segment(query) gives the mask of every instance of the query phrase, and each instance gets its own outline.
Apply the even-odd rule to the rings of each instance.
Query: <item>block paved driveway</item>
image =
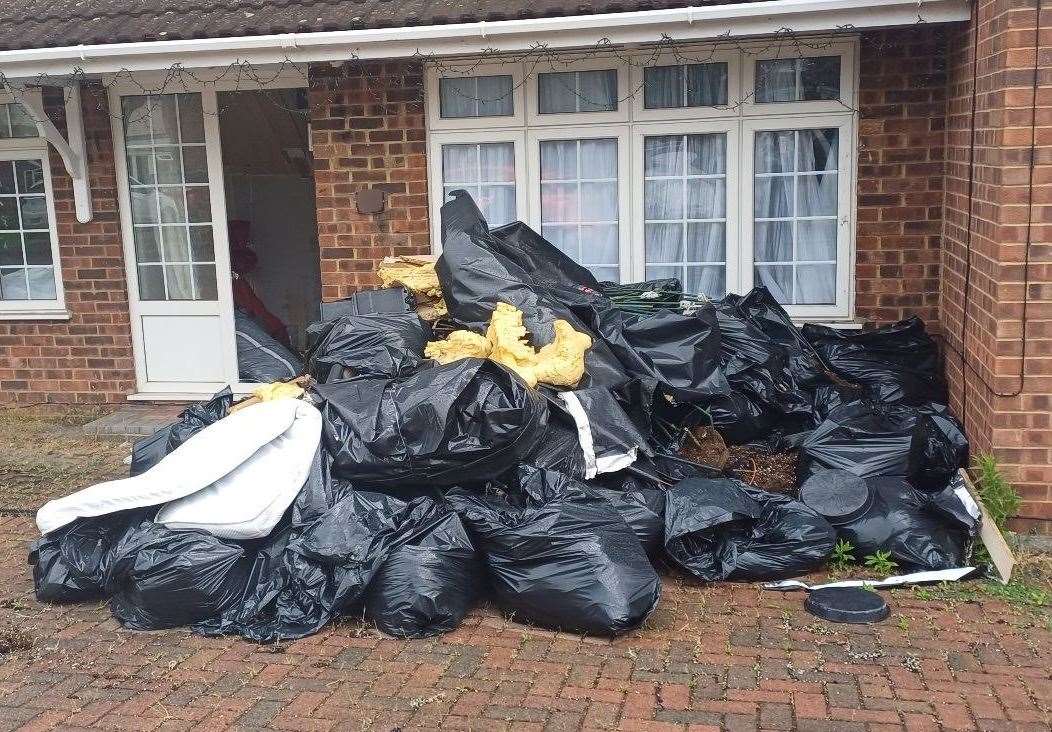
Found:
[[[102,603],[74,606],[45,606],[34,600],[24,549],[36,533],[29,516],[0,517],[0,627],[6,639],[28,637],[33,647],[0,654],[0,727],[29,729],[72,728],[170,729],[273,728],[300,731],[336,729],[623,730],[932,730],[943,729],[1048,730],[1052,700],[1049,620],[996,601],[923,600],[908,592],[894,593],[892,618],[877,626],[832,625],[812,618],[802,610],[802,595],[769,593],[749,585],[694,586],[668,578],[660,606],[645,628],[614,641],[536,630],[507,621],[490,608],[479,610],[456,632],[433,639],[406,641],[387,638],[356,622],[344,622],[308,639],[264,647],[233,639],[205,639],[181,630],[145,634],[121,630]]]

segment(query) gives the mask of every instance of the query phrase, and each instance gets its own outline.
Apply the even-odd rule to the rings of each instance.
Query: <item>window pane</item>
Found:
[[[585,261],[597,264],[607,264],[618,265],[619,258],[618,226],[614,224],[601,224],[597,225],[581,225],[579,229],[582,248],[582,257]]]
[[[806,261],[836,261],[836,255],[837,223],[836,219],[821,219],[817,220],[801,221],[797,223],[799,259]]]
[[[596,279],[601,282],[620,282],[620,277],[619,268],[610,266],[605,267],[599,266],[589,266],[588,268]]]
[[[165,262],[189,262],[189,254],[187,232],[186,228],[181,226],[167,226],[161,227],[162,239],[162,248],[163,258]]]
[[[29,285],[29,300],[55,300],[57,296],[56,291],[56,286],[54,274],[54,268],[50,266],[43,267],[31,267],[27,268],[28,281]]]
[[[28,300],[28,289],[25,268],[0,268],[0,297],[4,300]]]
[[[513,80],[511,75],[495,75],[491,76],[441,78],[439,82],[439,95],[440,117],[448,119],[499,116],[509,116],[514,114],[513,105]]]
[[[722,265],[694,266],[685,267],[684,291],[697,294],[703,294],[711,298],[723,297],[726,293],[726,276],[725,267]]]
[[[797,170],[802,171],[835,171],[838,167],[838,143],[839,131],[835,128],[829,129],[805,130],[799,132],[799,140]]]
[[[644,215],[646,220],[665,221],[683,218],[684,189],[685,185],[684,180],[647,180],[644,184]]]
[[[726,173],[726,136],[722,134],[705,134],[701,135],[690,135],[686,137],[687,147],[687,170],[689,175],[718,175]]]
[[[158,300],[165,300],[164,273],[164,268],[160,265],[145,265],[139,264],[138,269],[139,291],[140,299],[145,301]]]
[[[725,249],[726,243],[726,223],[687,223],[686,228],[685,246],[686,250],[685,261],[692,262],[716,262],[723,263],[726,259]]]
[[[724,63],[689,64],[686,68],[686,107],[726,106],[728,102],[728,65]]]
[[[644,109],[659,109],[674,108],[683,106],[683,67],[679,65],[644,67]]]
[[[616,141],[606,139],[580,140],[580,162],[582,179],[608,179],[617,180],[617,166]]]
[[[756,265],[755,270],[755,278],[757,283],[767,288],[779,303],[793,303],[793,267],[789,265]]]
[[[684,278],[683,268],[675,266],[661,266],[647,265],[645,271],[645,277],[647,280],[676,279],[680,280],[681,285]]]
[[[836,264],[809,265],[799,265],[796,269],[796,287],[795,292],[796,304],[823,304],[830,305],[835,304],[835,282]]]
[[[21,104],[16,103],[6,104],[10,117],[10,123],[11,137],[16,138],[30,138],[38,136],[37,126]]]
[[[800,59],[800,99],[805,101],[814,100],[836,100],[840,98],[840,56],[827,56],[812,58]]]
[[[190,183],[208,183],[208,176],[206,156],[206,149],[202,146],[187,146],[182,149],[183,167],[185,182]]]
[[[150,97],[144,96],[127,96],[122,98],[122,104],[125,144],[128,146],[147,145],[152,142],[152,138],[150,125],[151,111]]]
[[[494,227],[515,221],[515,187],[511,185],[495,185],[493,186],[482,186],[479,190],[479,207],[490,226]]]
[[[9,161],[0,161],[0,195],[8,195],[16,193],[14,173],[13,172],[13,162]]]
[[[479,173],[478,178],[480,182],[514,182],[515,178],[514,157],[514,143],[501,143],[493,144],[489,143],[479,145]]]
[[[541,222],[554,222],[559,223],[579,221],[578,190],[577,182],[567,183],[542,182],[541,191]]]
[[[576,141],[570,140],[561,141],[555,140],[540,142],[540,153],[541,179],[548,180],[573,179],[577,177],[578,166],[577,159],[578,145]]]
[[[10,197],[12,198],[0,198],[0,230],[19,230],[18,198]]]
[[[154,148],[154,165],[158,183],[169,184],[183,182],[182,170],[179,147],[175,146],[159,146]]]
[[[161,223],[183,223],[187,222],[186,202],[184,198],[184,188],[180,186],[168,186],[157,189],[157,196],[160,220]],[[196,189],[203,190],[207,193],[207,189]]]
[[[25,247],[26,262],[31,265],[53,265],[51,234],[48,232],[28,232],[23,235]]]
[[[41,161],[37,160],[20,160],[15,162],[15,176],[18,192],[23,194],[30,193],[36,193],[43,194],[45,191],[44,178]]]
[[[645,256],[647,262],[676,262],[683,261],[683,239],[684,223],[646,223],[645,228]]]
[[[180,143],[175,95],[155,95],[150,97],[150,104],[148,112],[153,144],[176,144]]]
[[[542,236],[564,253],[576,260],[579,258],[579,249],[578,240],[579,227],[575,224],[571,225],[542,225]]]
[[[200,93],[177,94],[179,111],[180,133],[180,142],[185,143],[204,143],[205,139]],[[160,142],[160,139],[155,139],[155,142]]]
[[[618,217],[617,211],[618,205],[617,182],[605,182],[601,183],[589,182],[581,182],[580,187],[580,203],[581,219],[591,221],[616,221]]]
[[[210,264],[208,265],[194,265],[193,268],[197,300],[209,300],[213,301],[217,299],[217,290],[215,266]]]
[[[755,70],[756,75],[755,84],[755,99],[757,103],[766,103],[795,101],[797,97],[797,65],[795,59],[757,60]]]
[[[184,264],[164,265],[168,300],[192,300],[194,295],[191,277],[191,266]]]
[[[794,177],[777,177],[758,177],[755,182],[754,203],[755,217],[760,218],[781,218],[793,216],[793,199]]]
[[[701,179],[694,178],[686,180],[686,212],[685,217],[689,219],[721,219],[725,217],[725,182],[723,178]]]
[[[211,221],[210,196],[210,191],[208,187],[200,186],[194,186],[185,188],[186,202],[186,217],[180,220],[196,223],[205,223]]]
[[[793,225],[791,221],[771,221],[769,222],[756,222],[754,228],[754,257],[756,262],[780,262],[793,261]]]
[[[445,184],[470,184],[478,182],[478,145],[442,145],[443,180]]]
[[[198,262],[210,262],[214,261],[213,237],[211,226],[191,226],[189,231],[191,254],[193,261]]]
[[[538,74],[538,106],[540,114],[610,111],[617,110],[617,71],[613,69],[592,71],[549,72]]]
[[[772,172],[770,173],[792,172],[796,169],[794,163],[796,152],[795,144],[796,136],[792,130],[787,131],[766,131],[758,132],[756,136],[755,153],[755,168],[758,173]]]
[[[835,216],[837,212],[837,181],[838,177],[836,173],[802,175],[798,177],[797,192],[797,216]]]
[[[16,232],[0,233],[0,266],[9,265],[22,266],[24,262],[22,243],[22,239],[20,234]]]
[[[133,236],[136,252],[136,258],[138,262],[157,262],[161,261],[160,249],[160,234],[157,227],[143,227],[135,226],[133,232]]]
[[[646,137],[644,141],[644,173],[645,177],[668,176],[679,176],[683,174],[685,138],[681,135],[661,136]]]
[[[25,196],[20,198],[21,207],[22,225],[22,229],[44,229],[48,228],[48,219],[46,207],[46,199],[42,196]]]

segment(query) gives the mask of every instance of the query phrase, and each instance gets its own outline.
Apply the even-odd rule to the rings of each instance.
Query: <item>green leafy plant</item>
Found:
[[[837,572],[842,572],[846,571],[848,567],[856,562],[854,555],[854,547],[848,540],[840,539],[836,541],[829,562],[829,566],[832,571]]]
[[[892,559],[889,551],[878,550],[873,554],[865,556],[863,561],[864,565],[876,573],[882,576],[889,576],[899,565]]]
[[[976,476],[976,480],[979,497],[998,528],[1004,530],[1009,519],[1017,513],[1020,503],[1020,496],[1001,473],[996,460],[992,454],[980,454],[975,459],[973,466],[973,472]]]

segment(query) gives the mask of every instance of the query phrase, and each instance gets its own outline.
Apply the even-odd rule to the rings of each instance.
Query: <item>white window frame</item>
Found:
[[[644,138],[658,136],[726,133],[726,201],[725,282],[726,292],[734,292],[740,279],[740,257],[735,254],[740,249],[739,226],[739,187],[734,177],[734,171],[740,170],[740,158],[739,123],[734,119],[700,120],[687,123],[681,122],[667,122],[635,127],[633,131],[633,154],[632,241],[639,242],[638,246],[632,247],[633,265],[630,275],[637,280],[645,278],[646,264],[644,195]]]
[[[840,129],[836,297],[835,305],[784,305],[794,320],[850,321],[854,315],[855,212],[858,39],[815,37],[797,52],[794,45],[792,57],[840,56],[840,101],[754,103],[755,61],[789,57],[788,46],[761,39],[751,46],[732,50],[709,43],[673,52],[637,51],[575,59],[556,65],[534,62],[482,63],[467,61],[426,66],[428,167],[433,252],[441,252],[439,209],[444,201],[441,173],[441,144],[513,141],[516,145],[517,217],[540,231],[539,141],[546,139],[583,139],[618,135],[620,272],[622,281],[640,281],[645,275],[643,200],[643,138],[647,136],[723,132],[727,134],[727,292],[746,293],[754,283],[752,242],[753,172],[754,137],[756,130],[834,128]],[[643,66],[720,62],[728,63],[728,106],[648,110],[643,108]],[[537,71],[579,71],[618,68],[618,112],[606,112],[538,115]],[[438,116],[438,79],[452,68],[471,69],[470,75],[512,74],[515,91],[514,117],[442,119]]]
[[[465,62],[443,65],[440,74],[434,69],[426,74],[425,85],[426,114],[429,128],[435,130],[474,130],[523,126],[525,117],[524,93],[523,89],[524,67],[518,63],[476,63]],[[500,75],[512,77],[512,115],[476,117],[445,118],[441,117],[440,96],[440,78],[458,78]]]
[[[846,319],[850,317],[853,297],[854,261],[852,246],[855,219],[852,193],[855,185],[854,164],[854,131],[853,116],[849,114],[834,115],[790,115],[748,119],[744,120],[741,150],[754,150],[756,132],[760,131],[835,128],[839,130],[838,159],[837,266],[835,300],[834,305],[782,305],[793,317],[806,318]],[[754,225],[754,156],[749,154],[742,157],[740,186],[741,204],[742,241],[752,241]],[[754,285],[754,253],[752,247],[739,247],[741,261],[740,265],[742,288],[746,291]]]
[[[747,116],[758,116],[798,114],[819,114],[825,112],[847,112],[855,109],[858,42],[824,42],[816,39],[811,46],[806,43],[798,47],[793,45],[769,47],[756,53],[744,52],[741,85],[742,113]],[[760,103],[755,101],[755,89],[757,61],[766,60],[827,57],[840,56],[840,99],[786,102],[768,102]]]
[[[588,126],[534,128],[528,132],[527,195],[529,216],[525,221],[540,234],[541,224],[540,143],[547,140],[617,139],[618,195],[618,265],[621,278],[625,282],[632,274],[631,251],[631,239],[629,235],[628,204],[630,197],[630,179],[623,173],[630,168],[629,142],[630,138],[628,125],[586,125]]]
[[[53,272],[56,296],[55,300],[0,300],[0,320],[68,320],[70,315],[66,308],[54,195],[49,150],[45,139],[39,136],[28,138],[0,138],[0,161],[35,160],[41,163],[50,233]],[[0,104],[18,102],[12,94],[0,91]],[[34,89],[22,93],[35,95],[39,102],[41,91]]]
[[[629,69],[620,59],[610,56],[597,58],[593,57],[577,58],[564,64],[553,64],[549,62],[543,62],[530,65],[530,73],[525,82],[526,100],[526,122],[530,127],[545,126],[586,126],[628,122],[631,100],[627,98],[629,94]],[[541,114],[539,110],[539,74],[546,73],[582,72],[612,70],[616,72],[616,96],[617,108],[612,111],[581,112]]]
[[[712,50],[707,52],[674,54],[667,52],[659,54],[636,56],[631,66],[632,114],[634,121],[696,120],[700,119],[737,117],[736,105],[741,98],[741,65],[739,52],[726,50]],[[706,63],[726,63],[728,72],[727,83],[727,106],[715,107],[681,107],[661,109],[647,109],[644,105],[644,67],[675,65],[682,66]]]
[[[432,249],[435,254],[441,253],[441,223],[438,211],[445,199],[442,175],[442,146],[452,144],[466,144],[510,142],[514,144],[516,201],[516,219],[527,220],[527,159],[525,133],[522,129],[513,130],[485,130],[433,133],[428,136],[428,184],[430,200],[436,207],[431,217]]]

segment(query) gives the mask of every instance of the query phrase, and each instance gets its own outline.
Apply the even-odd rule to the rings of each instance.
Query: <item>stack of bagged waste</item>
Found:
[[[260,641],[302,637],[342,615],[363,615],[387,633],[414,638],[453,630],[483,595],[520,620],[569,631],[613,636],[639,626],[658,603],[661,585],[654,563],[678,568],[702,581],[755,581],[799,576],[823,566],[839,537],[865,552],[888,551],[903,569],[932,570],[963,566],[979,526],[975,507],[950,480],[968,458],[968,443],[947,407],[935,345],[917,319],[866,332],[796,325],[765,289],[712,301],[682,291],[676,280],[626,285],[602,283],[520,222],[491,231],[471,199],[462,191],[442,209],[443,254],[431,268],[427,259],[385,262],[385,280],[397,289],[325,309],[329,317],[311,326],[300,379],[261,388],[252,400],[235,404],[229,389],[185,411],[176,422],[134,445],[131,477],[100,484],[45,504],[36,515],[41,535],[29,552],[38,598],[67,602],[104,597],[124,627],[149,629],[188,625],[203,634],[237,634]],[[747,484],[749,470],[730,471],[725,444],[736,450],[792,453],[797,490],[772,492]],[[720,464],[694,463],[686,439],[708,433],[720,441]],[[432,322],[436,308],[445,310],[443,328]]]

